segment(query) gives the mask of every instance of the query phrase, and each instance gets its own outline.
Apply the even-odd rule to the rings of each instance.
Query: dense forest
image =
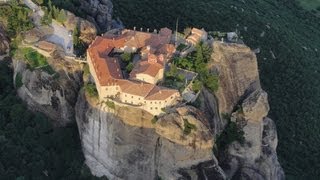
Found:
[[[113,1],[115,17],[119,17],[127,27],[159,28],[166,26],[175,30],[176,19],[179,19],[179,29],[182,33],[184,28],[192,26],[203,27],[207,30],[233,31],[238,30],[247,45],[253,49],[260,48],[261,52],[257,55],[259,64],[260,77],[264,89],[268,92],[271,109],[269,116],[276,121],[279,139],[278,156],[288,179],[300,179],[320,177],[320,151],[320,102],[320,78],[319,74],[320,64],[320,24],[319,11],[316,6],[312,11],[307,11],[295,1],[279,0],[227,0],[223,1],[215,0],[187,0],[183,1],[163,0],[142,0],[138,1],[124,0]],[[308,2],[317,2],[300,0],[303,6],[310,10]]]

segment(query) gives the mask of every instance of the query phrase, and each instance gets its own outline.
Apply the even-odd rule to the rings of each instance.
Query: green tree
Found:
[[[98,97],[98,92],[95,85],[93,84],[85,84],[85,87],[84,87],[86,91],[90,97]]]
[[[78,46],[81,42],[79,36],[80,38],[80,32],[78,26],[76,26],[73,31],[73,35],[72,33],[73,38],[73,42],[75,46]]]
[[[22,87],[23,83],[22,80],[22,76],[19,72],[18,74],[17,72],[15,82],[16,88],[18,88]]]
[[[131,72],[134,67],[133,63],[131,62],[126,66],[126,70],[128,73]]]
[[[201,90],[203,85],[202,82],[197,79],[193,81],[195,82],[192,83],[192,90],[197,93],[198,92]]]
[[[126,62],[127,63],[131,62],[132,60],[132,54],[130,53],[125,53],[121,54],[121,57],[122,61]]]
[[[50,11],[47,7],[46,9],[45,7],[44,12],[45,13],[41,20],[41,23],[44,25],[48,25],[52,23],[52,16],[51,9]]]
[[[210,75],[206,77],[205,82],[205,86],[211,90],[212,92],[216,92],[218,90],[219,86],[219,80],[218,76],[214,75]]]
[[[43,4],[44,0],[33,0],[36,4],[41,5]]]
[[[63,23],[67,20],[67,16],[65,10],[61,9],[58,14],[56,18],[57,21],[61,23]]]

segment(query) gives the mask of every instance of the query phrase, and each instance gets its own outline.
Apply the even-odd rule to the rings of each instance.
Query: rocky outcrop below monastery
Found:
[[[195,178],[202,175],[195,172],[191,167],[195,168],[201,163],[206,162],[217,165],[213,159],[212,148],[212,144],[213,140],[211,134],[202,122],[196,119],[198,110],[191,107],[184,107],[160,117],[156,124],[152,124],[142,123],[146,121],[151,122],[151,119],[144,119],[139,113],[135,114],[131,108],[130,116],[123,111],[114,111],[102,108],[81,92],[76,107],[76,118],[79,130],[86,162],[94,175],[99,176],[105,175],[111,179],[153,179],[157,177],[161,177],[165,179],[178,179],[184,176],[179,173],[183,169],[187,174],[191,173]],[[183,120],[185,117],[190,123],[194,123],[199,128],[187,136],[183,134]],[[136,124],[129,125],[125,122],[131,118]],[[147,128],[141,126],[151,126]]]

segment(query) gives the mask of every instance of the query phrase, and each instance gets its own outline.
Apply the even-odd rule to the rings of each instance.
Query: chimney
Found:
[[[161,94],[162,92],[160,89],[159,93]]]
[[[134,25],[133,30],[136,31],[136,27]]]
[[[157,31],[158,30],[154,29],[154,33],[157,33]]]
[[[147,28],[147,32],[149,32],[149,28]]]
[[[142,26],[140,29],[141,33],[143,30]]]

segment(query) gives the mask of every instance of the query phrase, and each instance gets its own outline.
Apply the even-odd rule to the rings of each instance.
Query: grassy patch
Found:
[[[47,58],[39,53],[35,50],[31,48],[20,48],[22,49],[17,49],[14,55],[15,58],[24,60],[28,65],[28,66],[31,70],[40,69],[46,72],[51,75],[55,73],[55,72],[52,67],[48,64],[47,59]]]
[[[83,74],[86,78],[87,77],[90,75],[90,71],[89,66],[88,64],[85,64],[83,68]]]
[[[97,99],[98,95],[98,92],[96,88],[95,84],[91,84],[87,83],[89,84],[85,84],[84,88],[86,92],[87,92],[90,97],[96,97]]]
[[[197,130],[197,127],[193,124],[190,123],[187,119],[183,119],[184,123],[184,127],[183,132],[185,135],[189,135],[190,134],[192,130]]]
[[[106,101],[105,103],[109,108],[114,109],[115,109],[115,103],[111,101]]]

